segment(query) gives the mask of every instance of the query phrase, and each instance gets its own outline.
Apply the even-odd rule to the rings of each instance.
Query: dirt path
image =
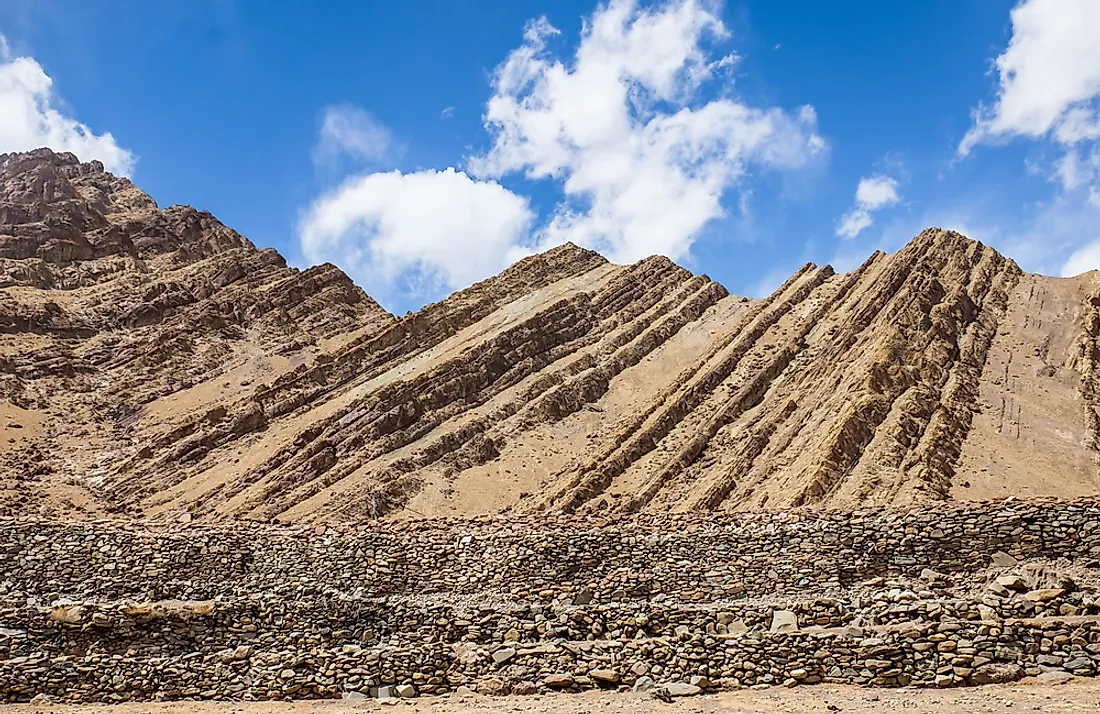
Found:
[[[184,702],[106,706],[32,705],[0,705],[0,714],[56,712],[62,714],[346,714],[357,712],[381,712],[437,714],[510,714],[518,711],[545,714],[708,714],[715,711],[736,714],[825,714],[829,712],[911,712],[915,714],[973,714],[1030,712],[1050,714],[1100,712],[1100,680],[1081,680],[1066,685],[1018,684],[947,690],[907,689],[877,690],[849,687],[822,686],[730,692],[709,696],[679,699],[667,704],[644,695],[589,692],[584,694],[493,698],[478,696],[450,696],[409,700],[391,700],[386,704],[375,701],[254,702]]]

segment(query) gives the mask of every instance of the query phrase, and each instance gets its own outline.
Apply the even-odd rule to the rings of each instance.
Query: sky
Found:
[[[1100,0],[749,1],[659,0],[364,3],[351,0],[313,3],[249,0],[87,3],[83,0],[0,0],[0,153],[50,145],[130,177],[162,206],[183,203],[209,211],[262,247],[274,247],[299,268],[330,260],[387,308],[401,314],[493,274],[519,258],[570,240],[620,263],[661,253],[743,295],[765,296],[806,261],[852,270],[875,249],[895,251],[929,225],[954,229],[1002,250],[1028,271],[1065,276],[1100,267]]]

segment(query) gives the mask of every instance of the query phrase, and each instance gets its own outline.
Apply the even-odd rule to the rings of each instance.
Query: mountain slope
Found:
[[[6,420],[0,457],[0,509],[111,510],[134,516],[307,520],[490,514],[498,512],[769,509],[1098,492],[1100,280],[1095,272],[1067,280],[1029,275],[992,249],[952,232],[929,228],[896,255],[877,253],[852,274],[807,264],[765,301],[729,296],[723,287],[657,256],[623,267],[569,244],[521,261],[498,275],[404,318],[389,316],[332,265],[295,272],[272,250],[261,251],[207,214],[178,206],[162,210],[131,184],[71,157],[43,151],[0,157],[0,418]]]
[[[255,379],[285,371],[310,360],[326,341],[343,341],[351,331],[375,331],[394,320],[332,264],[301,272],[290,268],[274,250],[262,250],[206,213],[178,205],[162,210],[130,182],[105,173],[98,161],[82,165],[73,155],[41,151],[0,156],[0,391],[5,447],[0,454],[0,469],[16,478],[54,476],[46,486],[86,501],[78,491],[110,470],[121,453],[135,445],[132,424],[139,415],[170,395],[202,391],[213,404]],[[36,489],[16,487],[0,496],[0,504],[33,499]]]

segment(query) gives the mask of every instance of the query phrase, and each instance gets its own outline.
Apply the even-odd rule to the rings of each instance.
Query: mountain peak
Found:
[[[1100,385],[1094,385],[1098,291],[1094,275],[1066,281],[1028,275],[996,251],[953,231],[930,227],[893,255],[877,252],[847,275],[808,263],[763,301],[731,296],[722,286],[659,255],[621,266],[570,242],[524,258],[498,274],[402,318],[391,317],[332,264],[295,271],[273,249],[261,250],[207,213],[183,205],[161,209],[131,183],[67,155],[40,151],[3,156],[0,169],[0,335],[0,400],[12,445],[0,459],[0,512],[33,508],[140,516],[316,520],[522,513],[841,507],[1023,494],[1070,496],[1100,491],[1094,464]],[[1032,463],[1058,477],[1035,482]]]

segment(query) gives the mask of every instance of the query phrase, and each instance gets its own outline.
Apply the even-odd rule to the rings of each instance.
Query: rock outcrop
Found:
[[[127,180],[107,174],[99,162],[81,163],[72,155],[42,151],[0,155],[0,404],[7,443],[0,455],[0,509],[18,511],[42,500],[47,507],[70,509],[65,500],[110,506],[86,492],[128,448],[139,450],[132,427],[150,405],[199,389],[208,393],[197,400],[209,411],[242,387],[241,382],[287,370],[319,353],[326,342],[346,339],[349,333],[378,331],[394,320],[337,268],[328,264],[302,271],[291,268],[274,250],[261,250],[209,214],[182,205],[159,210],[154,201]],[[25,484],[5,492],[10,479],[34,480],[50,473],[39,492]],[[176,415],[161,412],[155,418],[164,426]]]
[[[788,509],[1049,495],[1071,497],[1098,493],[1100,280],[1094,273],[1066,280],[1029,275],[994,250],[951,231],[929,228],[896,254],[876,253],[851,274],[809,264],[763,301],[731,296],[722,286],[658,256],[624,267],[570,244],[522,260],[500,274],[404,317],[390,316],[331,264],[299,272],[206,214],[184,206],[162,209],[132,184],[67,155],[43,150],[0,158],[0,512],[113,513],[164,519],[343,520],[538,513]]]

